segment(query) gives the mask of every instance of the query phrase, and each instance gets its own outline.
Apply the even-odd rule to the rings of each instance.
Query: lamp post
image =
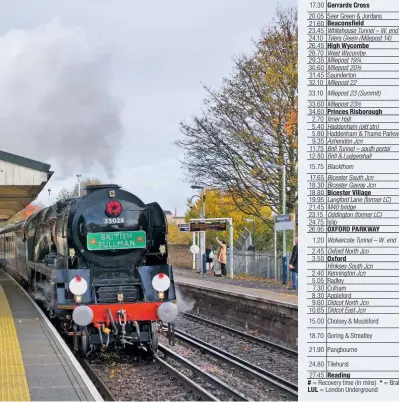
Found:
[[[252,240],[251,244],[253,248],[253,251],[255,251],[255,219],[249,219],[245,218],[244,221],[251,222],[252,222]]]
[[[78,195],[80,198],[81,194],[80,181],[80,179],[82,175],[80,174],[75,175],[77,176],[78,180]]]
[[[201,268],[201,272],[203,272],[204,268],[204,264],[207,264],[204,261],[205,250],[206,246],[205,241],[206,243],[206,233],[202,231],[201,233],[200,231],[200,244]],[[191,188],[201,190],[200,199],[201,199],[201,203],[200,218],[203,219],[206,217],[205,212],[205,187],[196,185],[192,185]]]
[[[286,169],[285,165],[277,165],[270,163],[269,163],[264,166],[267,168],[271,168],[282,171],[282,212],[284,216],[286,213]],[[283,284],[286,284],[288,280],[288,269],[286,251],[286,232],[284,229],[283,231],[283,276],[282,280]]]

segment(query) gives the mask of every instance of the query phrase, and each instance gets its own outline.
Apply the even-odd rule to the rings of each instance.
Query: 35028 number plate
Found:
[[[103,223],[106,224],[111,224],[124,223],[125,221],[125,219],[123,218],[104,218]]]

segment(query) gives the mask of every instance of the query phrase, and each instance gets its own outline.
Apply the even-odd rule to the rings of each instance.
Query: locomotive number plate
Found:
[[[124,231],[122,232],[111,232],[89,233],[87,235],[87,249],[91,251],[109,250],[124,249],[129,249],[144,248],[146,245],[146,231]]]

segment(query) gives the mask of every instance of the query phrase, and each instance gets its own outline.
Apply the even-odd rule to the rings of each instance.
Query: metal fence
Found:
[[[240,251],[234,250],[234,267],[233,271],[234,275],[242,275],[262,277],[271,279],[280,280],[282,279],[282,256],[278,256],[277,261],[277,267],[275,267],[275,258],[273,254],[260,252],[246,251]],[[287,253],[287,258],[289,262],[291,253]],[[289,280],[291,280],[291,273],[289,270]],[[227,265],[227,273],[229,273],[229,268]]]
[[[277,267],[275,267],[275,258],[273,253],[246,251],[234,250],[233,261],[234,266],[233,271],[233,275],[242,275],[272,279],[280,281],[282,280],[282,256],[278,256],[277,261]],[[203,262],[200,254],[196,254],[196,271],[200,273]],[[227,251],[227,265],[226,263],[227,276],[230,272],[229,263],[229,251]],[[287,251],[287,263],[289,262],[291,253]],[[288,280],[291,280],[291,272],[288,268]],[[215,264],[218,264],[214,258]]]

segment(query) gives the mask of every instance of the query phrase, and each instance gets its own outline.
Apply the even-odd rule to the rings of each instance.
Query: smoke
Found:
[[[178,286],[175,289],[176,294],[177,304],[179,312],[189,312],[193,310],[195,305],[195,300],[194,300],[190,298],[183,297],[183,296]]]
[[[36,285],[36,290],[31,293],[32,298],[37,301],[41,302],[46,309],[48,310],[52,308],[53,308],[54,298],[54,285],[48,282],[38,282]]]
[[[111,94],[110,68],[109,60],[88,37],[83,30],[67,28],[55,21],[32,30],[11,30],[0,37],[0,111],[2,150],[43,161],[56,160],[61,174],[73,171],[86,171],[100,163],[111,179],[113,175],[113,167],[120,145],[121,115],[121,105]]]

